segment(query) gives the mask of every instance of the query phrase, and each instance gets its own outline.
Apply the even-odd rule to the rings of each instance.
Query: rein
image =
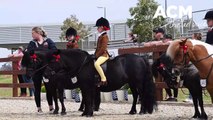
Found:
[[[62,68],[62,69],[57,72],[54,72],[56,71],[49,67],[47,68],[50,69],[52,71],[52,75],[60,73],[60,72],[65,70],[65,72],[68,68],[64,66],[66,66],[63,60],[61,58]],[[83,61],[83,62],[78,70],[76,75],[71,75],[71,77],[77,76],[80,72],[85,64],[88,57],[89,56],[86,56]],[[72,73],[72,71],[67,71],[67,73]],[[58,61],[57,60],[57,62],[58,62]]]
[[[49,65],[47,64],[45,64],[45,65],[35,70],[32,74],[33,76],[35,74],[39,71],[43,69]]]
[[[195,61],[195,63],[198,63],[206,59],[207,59],[213,55],[213,54],[211,54],[206,57],[202,58],[199,60]]]

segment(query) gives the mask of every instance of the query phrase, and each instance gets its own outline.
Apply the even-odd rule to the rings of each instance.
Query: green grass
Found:
[[[11,97],[12,95],[12,88],[0,88],[0,97]],[[8,75],[0,75],[0,83],[12,83],[12,76]]]
[[[183,90],[179,89],[178,94],[178,101],[181,102],[185,100],[187,98],[188,98],[189,93],[188,89],[184,88],[181,89]],[[206,89],[204,92],[203,90],[203,96],[204,104],[210,104],[211,103],[211,99],[209,94]],[[163,95],[164,97],[162,98],[165,98],[166,94],[165,90],[163,90]],[[173,95],[173,91],[172,89],[172,93]]]

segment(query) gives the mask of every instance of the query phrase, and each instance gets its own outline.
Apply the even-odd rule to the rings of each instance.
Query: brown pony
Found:
[[[182,66],[186,66],[190,61],[196,66],[199,71],[199,74],[202,79],[206,79],[207,81],[207,85],[206,87],[208,91],[210,94],[212,102],[213,103],[213,62],[213,46],[210,45],[201,41],[195,40],[190,40],[184,39],[186,40],[176,40],[172,42],[171,43],[168,48],[166,54],[171,58],[174,63]]]

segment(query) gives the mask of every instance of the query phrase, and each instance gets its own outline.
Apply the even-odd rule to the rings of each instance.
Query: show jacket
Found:
[[[108,37],[106,32],[104,32],[104,33],[100,35],[98,39],[97,46],[95,53],[96,58],[100,57],[101,56],[105,56],[106,58],[109,54],[107,50],[108,41],[109,41]]]
[[[207,32],[206,43],[213,45],[213,29],[212,28]]]
[[[72,41],[68,41],[66,47],[67,45],[67,49],[70,49],[79,48],[78,43],[78,41],[76,40],[70,40]]]

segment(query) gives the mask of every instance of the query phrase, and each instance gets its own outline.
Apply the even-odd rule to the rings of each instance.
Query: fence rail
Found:
[[[33,84],[31,83],[18,83],[17,78],[18,78],[18,74],[24,74],[27,72],[24,70],[18,70],[17,65],[18,63],[21,59],[21,57],[11,57],[7,58],[0,58],[0,62],[12,62],[12,70],[0,71],[0,75],[12,75],[12,83],[0,83],[0,87],[6,88],[10,88],[14,89],[12,91],[12,95],[13,97],[17,97],[18,95],[18,88],[21,87],[33,87]]]

